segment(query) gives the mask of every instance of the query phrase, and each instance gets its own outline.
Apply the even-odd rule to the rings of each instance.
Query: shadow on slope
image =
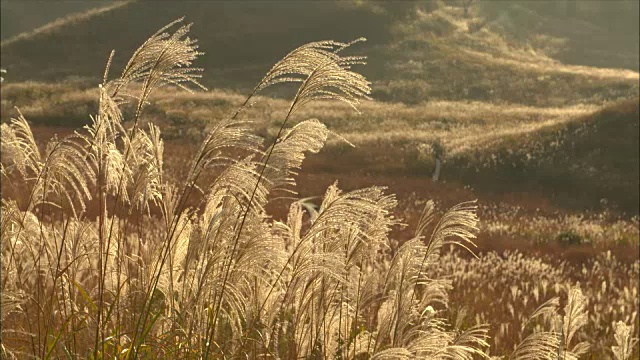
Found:
[[[39,28],[57,19],[73,14],[104,6],[114,2],[113,0],[93,0],[89,1],[67,0],[45,1],[23,1],[1,0],[0,5],[1,20],[0,25],[0,38],[4,41],[26,32]]]
[[[640,34],[638,30],[638,15],[640,3],[636,0],[552,1],[521,0],[512,2],[478,1],[475,10],[485,18],[487,26],[513,40],[528,43],[554,58],[564,63],[609,68],[624,68],[638,72],[639,66],[638,46]]]
[[[570,207],[585,207],[596,208],[600,205],[633,215],[638,214],[640,202],[639,191],[640,182],[639,105],[640,100],[636,98],[607,106],[590,115],[581,117],[565,124],[546,128],[530,133],[505,138],[493,147],[450,160],[447,167],[454,168],[454,178],[472,180],[472,186],[499,191],[516,188],[543,191],[550,194],[558,202]],[[467,164],[484,164],[479,168],[473,168]]]
[[[531,48],[527,42],[510,41],[489,27],[477,27],[484,19],[476,14],[467,15],[452,1],[427,1],[394,3],[347,1],[192,1],[171,2],[155,0],[110,5],[108,10],[93,11],[51,23],[39,31],[28,33],[3,42],[0,58],[3,67],[8,69],[7,81],[17,82],[26,80],[56,82],[73,77],[83,78],[94,87],[100,80],[109,52],[116,49],[113,69],[121,69],[129,54],[160,27],[181,16],[194,23],[192,33],[199,41],[201,51],[206,52],[195,65],[205,69],[203,83],[211,88],[227,88],[243,92],[251,88],[277,60],[296,47],[307,42],[328,39],[347,41],[363,36],[369,41],[358,46],[357,53],[369,55],[369,64],[358,69],[373,82],[373,96],[376,100],[410,103],[439,100],[476,101],[558,107],[588,103],[598,104],[634,96],[638,91],[638,73],[633,71],[567,66]],[[274,95],[291,94],[290,88]]]
[[[348,6],[336,1],[189,1],[176,2],[160,1],[138,1],[111,8],[79,21],[60,22],[48,31],[33,34],[16,41],[5,41],[2,45],[1,64],[9,70],[9,81],[59,81],[70,76],[87,78],[96,85],[100,80],[111,49],[117,50],[112,69],[122,69],[130,54],[148,37],[164,25],[184,15],[187,22],[193,22],[192,36],[199,40],[199,48],[205,53],[195,64],[205,69],[204,84],[211,87],[223,87],[241,90],[251,89],[273,64],[294,48],[310,41],[326,40],[349,41],[359,37],[365,37],[369,40],[363,47],[385,43],[387,18],[360,7]]]
[[[524,104],[541,107],[558,107],[589,103],[597,105],[638,95],[638,72],[621,69],[608,69],[564,64],[546,54],[540,47],[546,45],[534,46],[527,38],[516,39],[501,32],[494,26],[485,26],[489,19],[475,12],[465,15],[464,10],[457,6],[440,6],[435,8],[417,7],[414,13],[393,24],[391,31],[395,39],[384,49],[385,54],[369,54],[373,57],[378,56],[387,57],[381,75],[374,80],[374,98],[389,101],[401,101],[407,103],[443,100],[467,100],[497,103]],[[594,46],[594,50],[605,48]]]

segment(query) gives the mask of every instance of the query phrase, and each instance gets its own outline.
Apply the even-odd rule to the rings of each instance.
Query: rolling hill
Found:
[[[347,41],[363,36],[369,39],[355,51],[369,55],[369,64],[361,70],[373,83],[373,97],[378,100],[412,103],[439,100],[462,100],[547,106],[563,106],[585,103],[602,103],[638,96],[638,72],[626,69],[610,69],[564,64],[545,53],[543,44],[536,48],[527,40],[520,40],[505,33],[503,23],[489,20],[491,15],[479,7],[466,16],[455,1],[434,1],[406,2],[399,6],[392,3],[323,1],[275,1],[266,3],[259,1],[187,1],[176,3],[161,1],[111,2],[104,7],[70,15],[33,31],[23,33],[2,41],[0,63],[10,71],[7,79],[16,82],[28,80],[58,82],[75,76],[94,86],[99,80],[110,51],[115,48],[114,68],[124,66],[127,57],[145,38],[163,25],[181,16],[194,23],[192,33],[205,53],[197,65],[207,69],[203,81],[209,88],[250,89],[272,64],[293,48],[309,41],[328,39]]]
[[[174,3],[155,1],[124,1],[77,12],[39,28],[2,40],[0,63],[9,70],[2,94],[2,121],[12,116],[12,106],[19,106],[30,121],[43,125],[77,125],[88,122],[88,114],[96,111],[95,90],[110,50],[117,49],[112,71],[119,69],[139,44],[161,26],[183,15],[193,24],[192,33],[205,53],[196,65],[205,68],[204,83],[213,90],[205,94],[176,96],[172,91],[161,92],[150,108],[151,117],[162,124],[165,136],[179,140],[180,134],[198,134],[211,122],[229,112],[241,98],[240,94],[252,87],[272,64],[293,48],[310,40],[329,39],[347,41],[364,35],[369,40],[353,52],[369,55],[369,64],[360,69],[372,82],[374,102],[363,103],[364,116],[357,118],[346,109],[320,103],[308,112],[310,116],[318,116],[333,130],[358,146],[355,150],[331,143],[324,156],[310,162],[318,171],[341,171],[358,162],[360,172],[428,176],[433,169],[432,144],[440,141],[448,153],[443,172],[444,178],[492,191],[505,189],[546,191],[564,203],[579,202],[576,206],[610,201],[628,214],[638,212],[638,72],[633,70],[634,56],[622,53],[628,68],[592,67],[578,61],[559,61],[573,49],[570,45],[563,54],[548,49],[561,36],[567,36],[577,49],[585,38],[563,28],[557,15],[540,15],[533,2],[496,12],[478,5],[467,12],[454,1],[406,2],[400,7],[378,2],[259,2],[189,1]],[[286,107],[286,88],[252,109],[261,121],[259,133],[268,136],[277,124],[280,108]],[[547,37],[544,42],[531,30],[520,34],[510,21],[517,16],[542,22]],[[567,22],[588,24],[591,34],[601,31],[595,24],[577,16]],[[599,64],[619,64],[610,58],[600,57]],[[341,162],[332,161],[338,154]]]
[[[201,1],[168,2],[164,1],[133,1],[112,4],[105,8],[91,10],[88,15],[73,15],[62,21],[50,24],[44,29],[3,41],[1,63],[12,75],[13,80],[59,81],[70,76],[86,78],[95,85],[100,78],[110,51],[115,48],[114,68],[122,68],[133,51],[149,36],[162,26],[180,17],[194,23],[191,33],[199,42],[200,49],[205,52],[198,65],[208,70],[204,82],[208,87],[250,88],[278,60],[292,49],[307,42],[326,39],[348,41],[363,36],[370,39],[368,45],[385,43],[387,34],[384,16],[346,6],[336,2],[244,1],[240,2],[222,1],[205,2]]]
[[[535,130],[501,137],[493,144],[474,151],[463,153],[451,159],[451,167],[456,169],[456,177],[469,179],[488,189],[498,184],[501,191],[518,188],[526,188],[538,191],[545,191],[558,201],[578,208],[586,204],[596,204],[636,215],[640,207],[640,167],[639,118],[640,99],[636,98],[608,105],[592,113],[580,116]],[[471,164],[483,164],[473,170]]]

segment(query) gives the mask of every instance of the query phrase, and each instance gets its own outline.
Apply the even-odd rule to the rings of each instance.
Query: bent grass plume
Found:
[[[100,90],[99,110],[87,127],[61,140],[53,139],[42,154],[22,113],[9,124],[2,124],[2,175],[12,193],[2,200],[2,288],[3,356],[42,358],[270,358],[417,358],[460,359],[487,358],[489,325],[456,326],[445,319],[450,280],[430,276],[444,245],[457,244],[470,250],[477,230],[476,204],[470,201],[451,208],[431,230],[435,214],[434,204],[429,201],[413,238],[394,251],[388,233],[401,222],[392,215],[397,202],[379,186],[343,193],[336,184],[328,188],[316,213],[311,214],[298,202],[292,202],[286,221],[271,220],[264,208],[279,192],[295,194],[295,176],[307,153],[317,153],[324,145],[330,132],[319,120],[310,119],[288,128],[290,117],[309,102],[329,100],[344,102],[356,110],[361,100],[369,98],[370,82],[351,68],[365,63],[366,57],[341,55],[364,38],[350,42],[320,41],[300,46],[275,64],[231,116],[212,125],[191,164],[184,183],[176,184],[164,174],[163,141],[157,125],[138,126],[153,91],[167,85],[205,89],[198,81],[202,69],[191,67],[199,55],[195,41],[187,37],[190,24],[168,33],[182,18],[162,28],[137,49],[118,78],[109,81],[112,53],[109,57]],[[238,117],[258,92],[285,82],[299,85],[273,142],[263,147],[262,139],[251,133],[251,122]],[[552,331],[532,334],[516,348],[511,358],[533,358],[559,350],[559,337]],[[563,329],[567,345],[585,319],[584,299],[578,289],[572,289]],[[619,324],[617,358],[628,356],[629,330]],[[552,313],[558,305],[553,301],[545,303],[531,318]],[[120,107],[133,98],[136,112],[127,120]],[[563,353],[567,359],[585,350],[585,344],[579,343]],[[97,219],[88,218],[87,204],[98,204]],[[211,182],[201,180],[213,169],[219,170]]]

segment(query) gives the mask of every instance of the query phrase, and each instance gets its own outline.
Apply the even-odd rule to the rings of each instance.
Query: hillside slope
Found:
[[[244,89],[252,87],[274,63],[295,47],[311,41],[330,39],[348,41],[364,36],[370,41],[361,48],[386,42],[385,17],[363,9],[343,6],[339,2],[321,1],[274,1],[270,2],[256,1],[185,1],[178,2],[156,1],[135,1],[126,3],[122,6],[112,6],[106,11],[96,11],[90,16],[75,21],[61,22],[46,31],[36,32],[15,41],[2,42],[1,65],[9,70],[12,81],[34,80],[39,81],[59,81],[71,76],[87,78],[95,84],[101,77],[110,50],[115,49],[114,68],[122,68],[130,55],[144,40],[164,25],[182,16],[194,24],[190,35],[198,40],[200,49],[204,54],[196,64],[208,70],[203,81],[208,87],[221,87]]]
[[[373,83],[373,101],[362,104],[363,116],[356,117],[349,111],[333,104],[317,103],[307,115],[317,116],[333,130],[358,146],[356,150],[332,144],[314,166],[325,171],[352,170],[354,164],[365,174],[397,173],[430,177],[433,170],[432,146],[439,142],[447,152],[441,179],[499,191],[508,188],[547,192],[579,207],[608,201],[628,213],[638,213],[638,73],[634,71],[565,64],[530,46],[517,43],[491,26],[482,26],[482,14],[465,14],[461,7],[441,5],[429,7],[410,2],[402,11],[370,2],[213,2],[191,1],[176,3],[152,1],[113,3],[108,7],[71,16],[2,42],[1,63],[10,70],[2,91],[2,121],[13,115],[13,105],[21,108],[28,120],[44,125],[78,125],[86,122],[97,106],[95,94],[110,49],[117,49],[112,71],[117,72],[137,46],[161,26],[183,15],[193,22],[192,37],[199,39],[200,49],[206,53],[196,65],[205,68],[204,83],[215,90],[193,96],[163,90],[150,109],[149,120],[161,121],[166,137],[178,138],[186,134],[201,134],[207,125],[230,112],[242,96],[219,88],[238,90],[240,94],[254,85],[271,65],[294,47],[312,40],[331,39],[346,41],[365,35],[370,40],[353,52],[369,55],[369,65],[359,68]],[[255,117],[265,121],[258,132],[269,137],[287,103],[277,97],[253,108]],[[19,82],[23,80],[38,80],[44,83]]]
[[[394,24],[392,31],[395,40],[384,50],[388,55],[382,73],[383,86],[377,88],[377,98],[416,103],[427,100],[468,100],[498,103],[516,103],[542,107],[581,104],[599,104],[638,96],[638,72],[626,69],[613,69],[565,64],[545,54],[544,49],[534,47],[528,40],[518,41],[485,24],[488,19],[479,14],[464,14],[464,9],[452,5],[431,9],[417,8],[415,12]]]
[[[448,2],[409,2],[399,9],[387,3],[339,1],[243,1],[239,2],[219,1],[208,2],[198,1],[170,2],[138,1],[114,6],[106,10],[89,12],[70,21],[59,21],[42,31],[30,32],[2,42],[0,64],[9,70],[8,80],[16,82],[26,80],[58,82],[71,77],[80,77],[95,85],[99,80],[110,50],[116,49],[115,68],[120,68],[134,49],[161,26],[181,16],[194,23],[192,33],[205,53],[197,65],[206,69],[203,81],[208,87],[227,88],[243,91],[252,87],[271,65],[292,49],[306,42],[327,39],[346,41],[363,36],[369,40],[353,51],[369,55],[369,64],[360,70],[373,82],[373,97],[378,100],[411,103],[438,100],[465,100],[545,106],[564,106],[588,103],[600,103],[638,96],[638,73],[634,71],[565,65],[524,43],[518,43],[506,37],[493,28],[478,26],[484,21],[481,13],[465,16],[461,7],[447,6]]]
[[[45,1],[28,1],[0,0],[0,11],[2,20],[0,23],[0,38],[4,41],[23,33],[27,33],[58,19],[75,13],[84,12],[91,9],[105,6],[115,0],[93,0],[89,1],[67,0]]]
[[[569,121],[542,128],[536,131],[503,137],[493,145],[478,151],[461,154],[449,162],[461,178],[473,179],[478,184],[493,182],[499,184],[502,191],[509,188],[530,188],[536,190],[543,189],[561,202],[578,206],[585,203],[598,204],[636,215],[640,210],[640,155],[639,116],[640,100],[636,98],[607,106],[591,114],[580,116]],[[468,164],[484,164],[481,168],[471,169]]]
[[[595,0],[587,1],[566,0],[560,1],[517,0],[509,2],[487,1],[475,1],[474,10],[486,19],[486,26],[508,37],[520,42],[527,42],[543,51],[548,55],[567,64],[629,69],[637,72],[640,66],[639,61],[640,32],[638,16],[640,9],[640,2],[633,0],[599,1]]]

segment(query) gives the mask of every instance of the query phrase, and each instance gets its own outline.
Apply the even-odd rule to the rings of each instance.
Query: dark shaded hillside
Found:
[[[552,57],[568,64],[613,68],[622,68],[639,71],[639,54],[640,31],[639,24],[640,2],[635,0],[595,1],[564,0],[548,1],[526,0],[508,2],[492,1],[475,1],[476,10],[487,20],[487,25],[505,36],[530,45],[543,51]]]
[[[605,102],[638,96],[638,72],[565,65],[537,50],[533,51],[526,37],[521,41],[499,33],[500,27],[479,26],[484,20],[482,12],[474,10],[466,14],[456,1],[377,2],[373,1],[180,1],[147,0],[135,2],[58,21],[42,29],[3,41],[0,64],[10,72],[4,77],[11,82],[25,81],[57,82],[79,77],[93,87],[99,82],[110,50],[117,49],[113,69],[121,69],[128,55],[158,28],[181,16],[194,23],[191,35],[199,40],[200,49],[206,53],[195,65],[205,69],[203,83],[211,88],[228,88],[244,92],[255,84],[274,63],[292,49],[307,42],[328,39],[347,41],[363,36],[369,40],[353,51],[370,57],[368,65],[358,69],[372,81],[373,98],[384,101],[415,103],[444,99],[526,104],[543,107]]]
[[[0,37],[3,41],[24,32],[27,32],[72,13],[79,12],[106,5],[113,2],[113,0],[92,0],[88,1],[68,0],[57,0],[53,1],[47,0],[0,0],[0,10],[2,14],[2,20],[0,23]]]
[[[343,6],[333,1],[182,1],[178,2],[160,1],[138,1],[116,9],[93,16],[90,20],[61,25],[47,34],[37,35],[8,44],[3,44],[1,62],[3,67],[8,69],[12,81],[32,80],[47,81],[58,81],[69,76],[87,77],[96,81],[100,78],[110,51],[116,49],[113,69],[123,68],[127,56],[149,36],[162,26],[184,15],[187,21],[194,23],[191,36],[198,39],[200,48],[205,53],[196,65],[206,69],[204,83],[212,87],[226,87],[238,89],[252,87],[275,62],[292,49],[307,42],[328,39],[347,41],[364,36],[370,40],[361,48],[386,43],[386,19],[365,9]]]
[[[638,214],[640,205],[640,153],[639,112],[640,100],[636,98],[611,105],[591,115],[573,120],[569,123],[510,138],[506,138],[494,147],[476,154],[475,164],[482,163],[486,164],[485,168],[479,171],[472,169],[462,171],[470,162],[466,156],[452,161],[458,176],[468,180],[473,178],[474,186],[490,188],[499,185],[499,192],[511,188],[527,188],[550,193],[559,202],[571,207],[600,207],[596,204],[631,214]]]

